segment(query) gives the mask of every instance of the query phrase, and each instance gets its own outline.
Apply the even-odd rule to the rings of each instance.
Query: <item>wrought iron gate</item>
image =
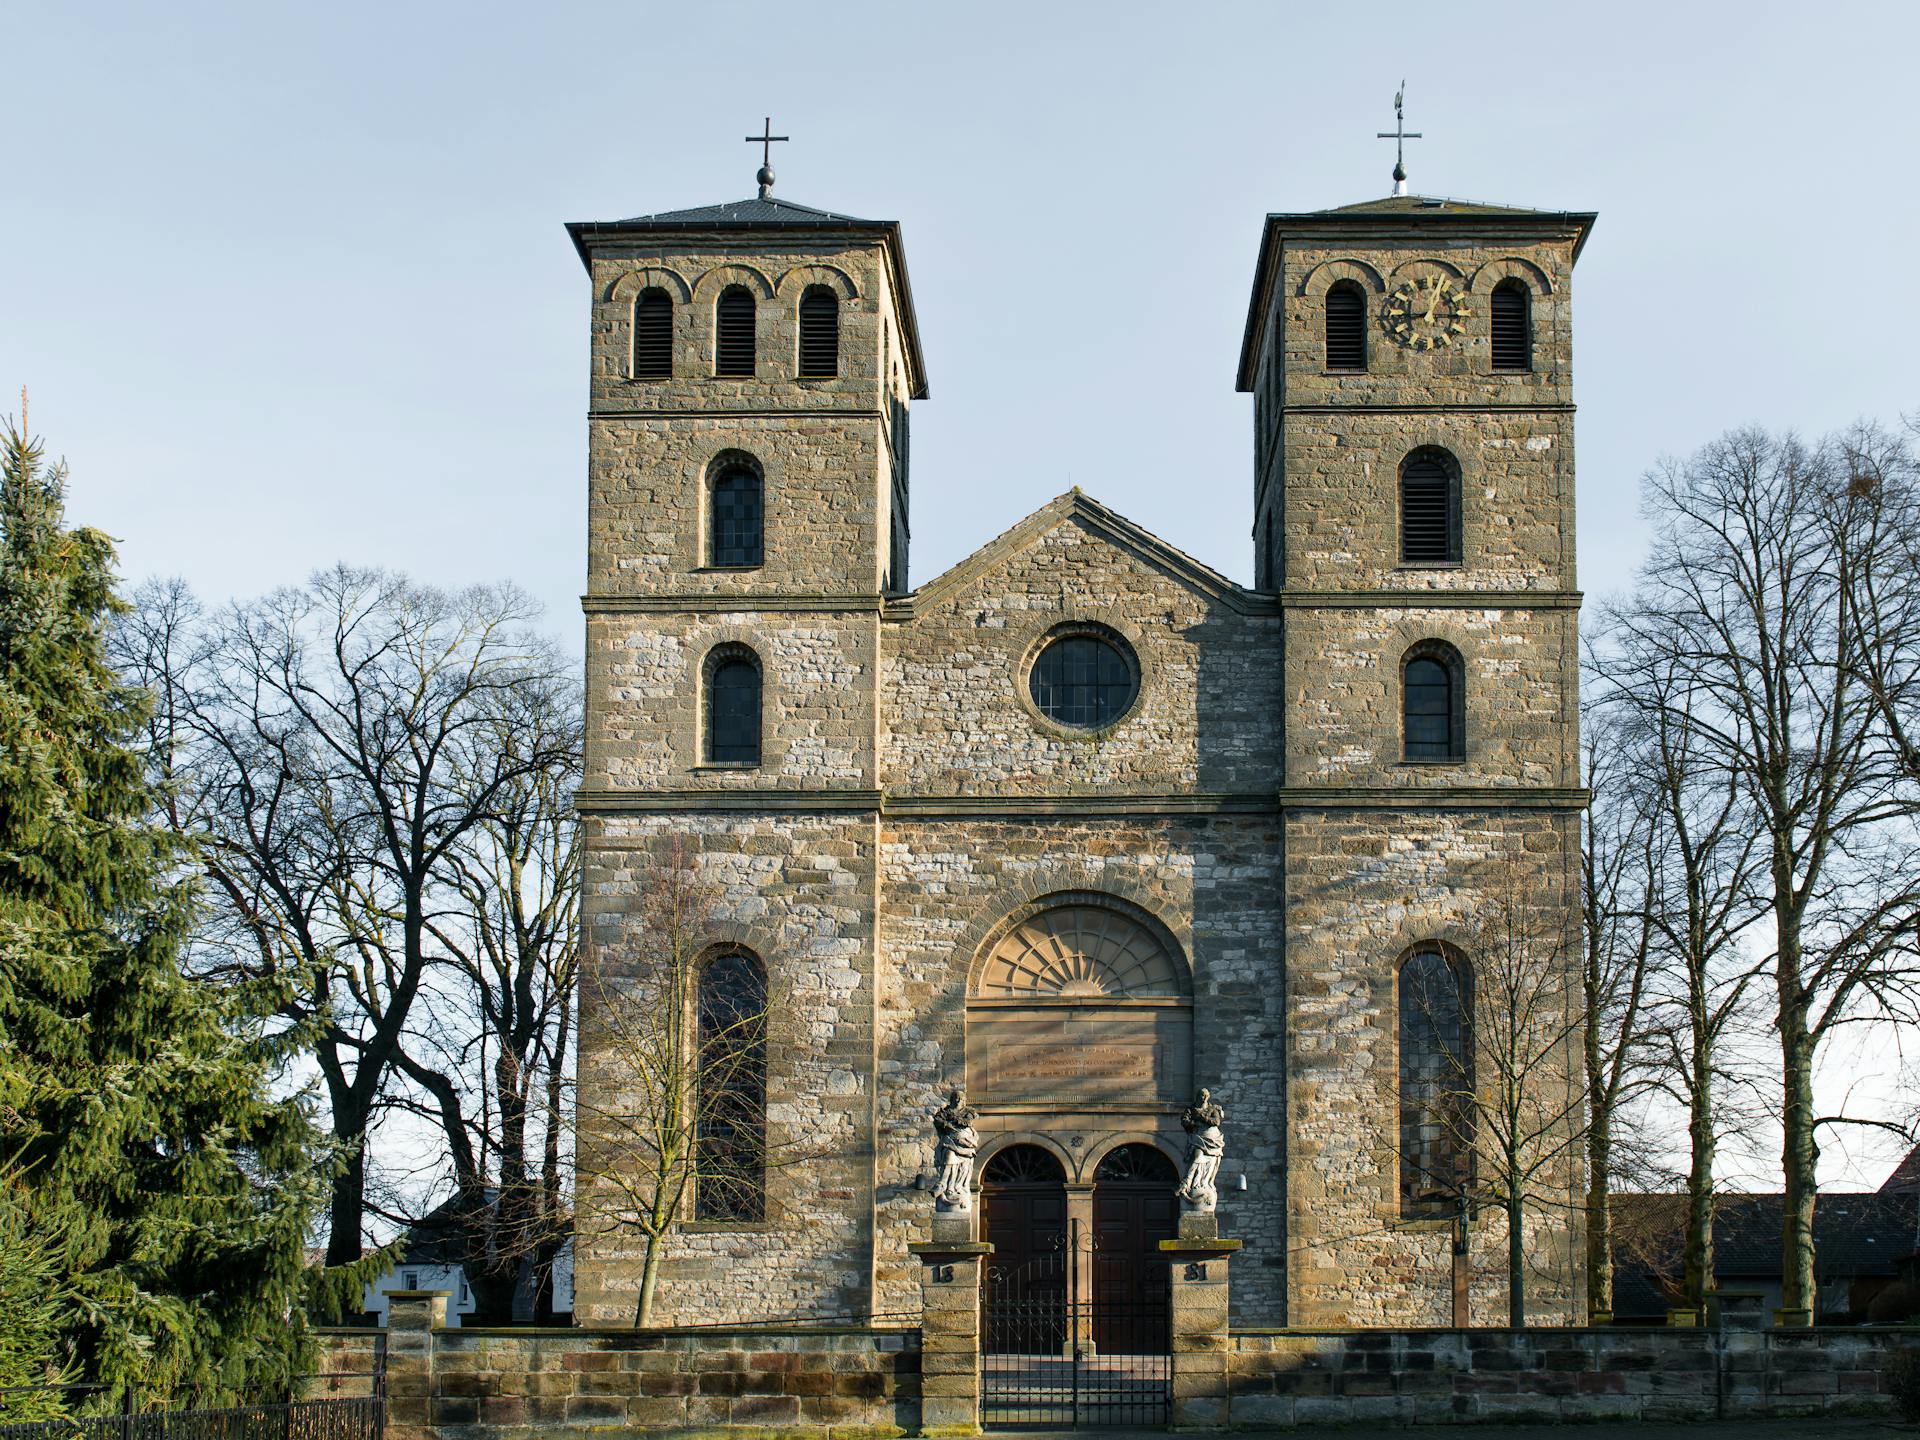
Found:
[[[1059,1250],[1002,1269],[988,1260],[982,1285],[982,1424],[1002,1428],[1078,1428],[1163,1427],[1169,1422],[1171,1377],[1169,1279],[1165,1263],[1143,1255],[1104,1255],[1077,1225]]]

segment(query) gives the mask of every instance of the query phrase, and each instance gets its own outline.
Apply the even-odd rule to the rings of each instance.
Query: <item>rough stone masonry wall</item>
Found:
[[[750,1322],[773,1319],[863,1317],[870,1297],[872,1174],[872,820],[851,815],[685,815],[600,817],[590,821],[585,878],[580,1086],[587,1113],[609,1104],[609,1067],[601,1056],[606,1041],[592,1002],[605,978],[617,987],[633,977],[640,897],[670,843],[682,839],[718,893],[707,935],[712,944],[743,944],[766,964],[769,982],[767,1219],[756,1224],[682,1221],[671,1236],[657,1296],[661,1323]],[[634,1314],[644,1242],[637,1231],[608,1224],[611,1189],[593,1180],[590,1161],[581,1177],[576,1266],[576,1313],[584,1324],[628,1323]]]
[[[1060,890],[1091,890],[1119,896],[1157,916],[1183,948],[1194,969],[1195,1080],[1215,1087],[1229,1110],[1227,1174],[1248,1173],[1249,1191],[1225,1190],[1221,1204],[1221,1230],[1246,1242],[1235,1269],[1234,1312],[1249,1324],[1281,1319],[1287,1246],[1282,1175],[1282,1018],[1286,985],[1279,965],[1278,828],[1270,817],[907,819],[886,821],[881,839],[879,1200],[876,1232],[877,1310],[903,1311],[918,1303],[918,1268],[906,1245],[926,1237],[930,1200],[913,1183],[933,1163],[929,1117],[944,1086],[965,1080],[965,999],[969,965],[991,926],[1029,900]],[[1148,1139],[1176,1158],[1185,1148],[1176,1105],[1154,1114],[1068,1113],[1041,1116],[983,1115],[979,1125],[988,1144],[1030,1126],[1061,1153],[1070,1182],[1091,1183],[1099,1155],[1121,1140]]]
[[[1417,941],[1447,941],[1485,965],[1488,940],[1473,928],[1514,896],[1571,895],[1570,857],[1577,856],[1577,815],[1544,811],[1327,809],[1289,813],[1285,830],[1288,972],[1286,1089],[1291,1298],[1287,1319],[1293,1325],[1389,1326],[1449,1324],[1452,1319],[1449,1223],[1400,1218],[1397,1142],[1398,963]],[[1561,1205],[1534,1208],[1529,1227],[1528,1303],[1531,1317],[1569,1320],[1579,1305],[1577,1147],[1565,1142],[1543,1149],[1555,1162],[1537,1185],[1560,1193]],[[1504,1220],[1483,1207],[1470,1231],[1471,1324],[1496,1323],[1506,1313]],[[1549,1116],[1571,1082],[1568,1072],[1532,1076],[1541,1096],[1534,1120]]]
[[[604,245],[592,263],[589,588],[593,595],[791,593],[877,594],[891,526],[885,412],[904,384],[898,364],[900,325],[882,248],[877,242],[775,240],[678,235]],[[714,455],[728,447],[747,450],[767,469],[767,565],[749,573],[706,570],[700,547],[703,479]],[[631,379],[632,301],[648,285],[665,289],[674,302],[674,376],[664,382]],[[824,380],[797,377],[797,311],[802,294],[817,283],[840,295],[840,374]],[[713,376],[714,307],[721,290],[743,284],[756,298],[756,374],[748,379]]]
[[[461,1328],[426,1332],[420,1348],[392,1367],[391,1428],[405,1434],[440,1436],[549,1434],[557,1430],[656,1433],[724,1428],[877,1437],[916,1432],[919,1412],[919,1338],[917,1330],[846,1328],[775,1329],[727,1328],[654,1332]],[[365,1364],[384,1332],[336,1331],[322,1337],[328,1353]]]
[[[1751,1419],[1842,1414],[1888,1415],[1894,1410],[1882,1376],[1887,1353],[1911,1341],[1896,1333],[1847,1330],[1747,1331],[1591,1329],[1381,1332],[1377,1333],[1240,1332],[1232,1335],[1229,1363],[1230,1424],[1240,1429],[1327,1424],[1418,1425],[1474,1422]]]
[[[883,627],[882,777],[891,797],[931,794],[1002,796],[1219,792],[1271,793],[1278,767],[1278,617],[1248,616],[1184,583],[1069,516],[962,588],[918,603],[911,622]],[[1139,701],[1119,723],[1095,736],[1068,731],[1043,719],[1029,700],[1028,665],[1048,632],[1067,622],[1095,622],[1118,632],[1135,652],[1141,673]]]

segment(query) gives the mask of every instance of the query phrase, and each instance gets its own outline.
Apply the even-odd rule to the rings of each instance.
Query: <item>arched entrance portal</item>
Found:
[[[1058,1355],[1065,1345],[1068,1290],[1072,1278],[1068,1255],[1069,1227],[1064,1168],[1056,1157],[1037,1145],[1015,1144],[993,1155],[981,1174],[982,1237],[995,1247],[983,1270],[983,1283],[988,1299],[983,1347],[989,1353],[1008,1354],[1033,1350]]]
[[[1098,1164],[1092,1198],[1093,1239],[1091,1272],[1093,1341],[1102,1352],[1164,1349],[1168,1339],[1169,1268],[1160,1251],[1159,1242],[1175,1238],[1177,1231],[1177,1170],[1167,1157],[1149,1144],[1127,1144],[1110,1151]]]

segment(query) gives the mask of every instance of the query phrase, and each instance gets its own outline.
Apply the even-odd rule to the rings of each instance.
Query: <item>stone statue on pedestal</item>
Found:
[[[1189,1136],[1186,1177],[1176,1193],[1188,1211],[1209,1214],[1215,1211],[1217,1203],[1216,1182],[1224,1150],[1224,1138],[1220,1127],[1225,1119],[1223,1109],[1212,1101],[1209,1090],[1202,1088],[1198,1093],[1195,1103],[1184,1111],[1182,1123]]]
[[[938,1138],[936,1161],[939,1171],[934,1190],[935,1213],[964,1213],[972,1211],[971,1184],[973,1168],[980,1141],[973,1124],[979,1112],[966,1104],[964,1091],[957,1087],[951,1090],[944,1106],[933,1115],[933,1122]]]

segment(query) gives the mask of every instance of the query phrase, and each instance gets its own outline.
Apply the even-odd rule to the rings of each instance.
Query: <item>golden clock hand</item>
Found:
[[[1442,282],[1436,279],[1431,286],[1429,304],[1423,317],[1424,321],[1431,322],[1434,312],[1441,294]]]

